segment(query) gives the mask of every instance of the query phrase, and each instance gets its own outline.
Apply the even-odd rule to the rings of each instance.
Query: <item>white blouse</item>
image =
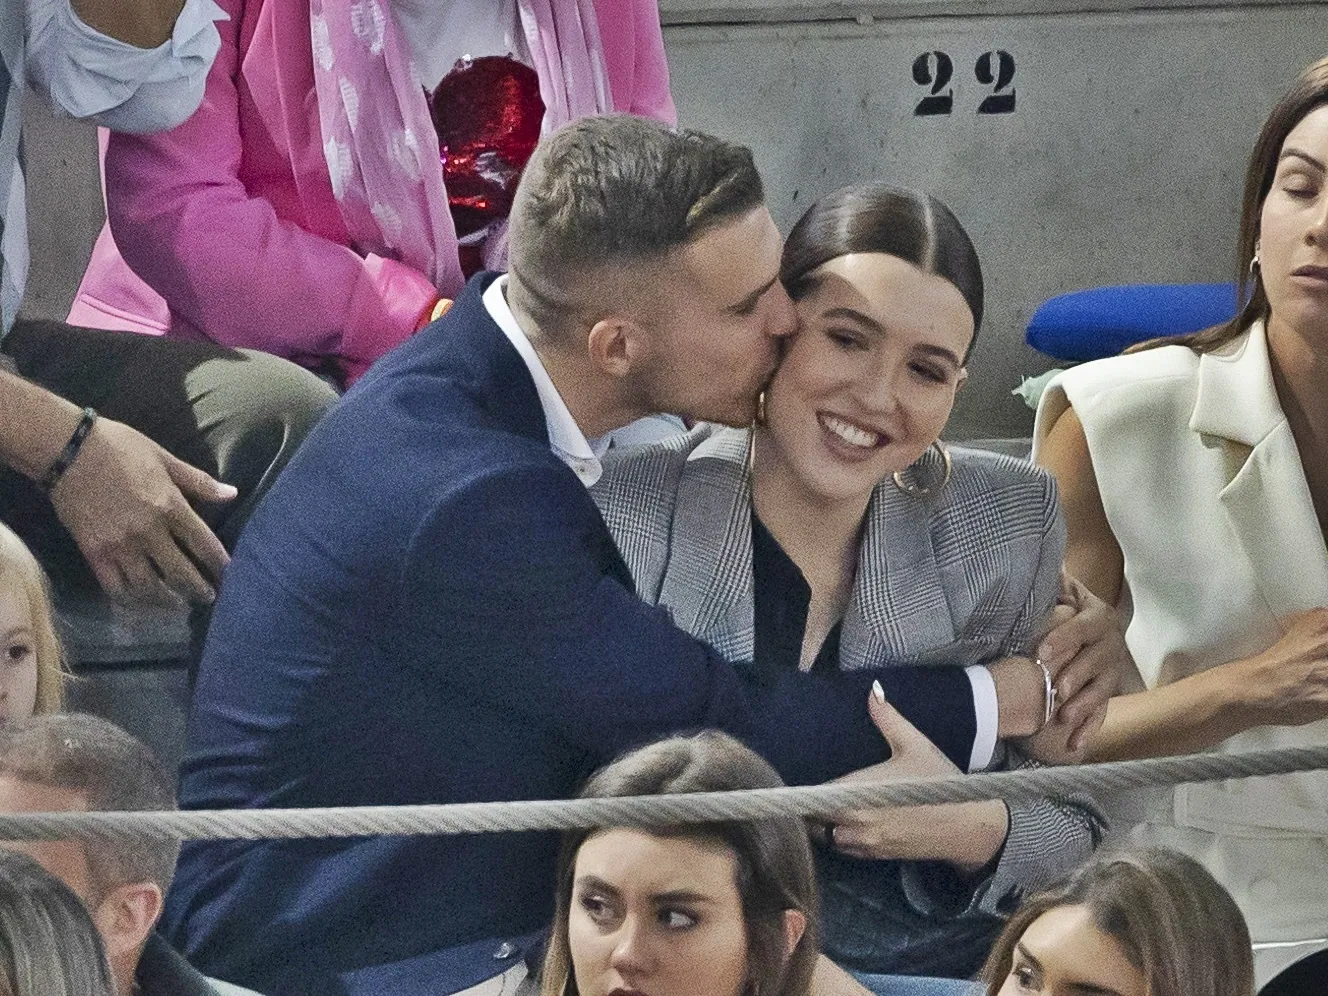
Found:
[[[393,0],[393,9],[399,29],[408,42],[421,84],[431,91],[461,58],[468,56],[474,58],[493,55],[511,55],[526,64],[530,63],[516,0]]]

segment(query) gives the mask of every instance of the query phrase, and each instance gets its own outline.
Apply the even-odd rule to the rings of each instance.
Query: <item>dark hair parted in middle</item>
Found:
[[[734,853],[737,865],[737,886],[747,931],[750,993],[762,996],[806,996],[819,951],[818,912],[815,876],[805,823],[799,817],[773,817],[760,820],[651,828],[647,831],[655,836],[718,842]],[[585,799],[781,787],[783,783],[776,771],[752,750],[727,734],[710,731],[687,737],[671,737],[626,754],[591,776],[580,795]],[[542,996],[578,996],[572,969],[567,937],[577,852],[595,830],[578,830],[564,835],[558,871],[555,917],[544,967]],[[803,912],[808,925],[792,954],[785,952],[784,911]]]
[[[881,182],[847,186],[817,200],[804,214],[788,236],[782,256],[781,279],[791,297],[798,299],[811,288],[817,268],[834,259],[854,253],[886,253],[948,280],[960,292],[973,315],[975,339],[982,320],[984,303],[983,278],[976,249],[961,223],[941,201],[927,193],[891,187]]]
[[[564,126],[539,144],[522,174],[509,219],[511,291],[522,309],[545,325],[558,326],[560,313],[574,312],[581,306],[575,295],[599,269],[661,259],[716,226],[739,218],[764,204],[764,191],[749,148],[700,132],[672,129],[656,121],[620,114],[583,118]]]

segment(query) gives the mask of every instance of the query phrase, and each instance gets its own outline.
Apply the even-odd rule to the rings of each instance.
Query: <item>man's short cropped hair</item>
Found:
[[[660,259],[714,227],[739,218],[764,204],[764,191],[749,148],[700,132],[670,128],[657,122],[626,114],[582,118],[556,131],[536,148],[521,178],[509,218],[509,268],[514,277],[514,304],[533,317],[542,331],[551,331],[582,309],[576,292],[586,289],[584,281],[608,265],[626,266]]]
[[[0,777],[75,793],[83,798],[89,811],[168,811],[176,808],[173,780],[149,748],[114,724],[87,713],[42,714],[0,725]],[[140,837],[117,841],[88,838],[85,849],[92,887],[103,893],[126,884],[150,882],[168,890],[179,853],[179,841]]]

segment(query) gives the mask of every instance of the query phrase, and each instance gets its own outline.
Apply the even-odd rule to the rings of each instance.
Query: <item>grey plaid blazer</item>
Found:
[[[908,496],[886,481],[870,500],[856,578],[841,632],[841,666],[847,669],[892,665],[970,665],[1030,651],[1040,625],[1056,602],[1066,539],[1053,481],[1045,472],[1008,456],[952,448],[953,477],[936,497],[922,500]],[[593,494],[645,601],[668,608],[677,624],[736,662],[754,658],[754,610],[750,490],[746,472],[748,431],[701,426],[687,434],[649,446],[610,451]],[[1011,822],[1007,842],[994,874],[974,891],[970,908],[1005,911],[1023,894],[1049,884],[1088,857],[1103,833],[1104,821],[1091,799],[1079,798],[1010,804]],[[1030,763],[1012,750],[999,751],[1001,767]],[[930,905],[914,877],[910,896],[924,913]],[[938,473],[924,462],[920,474]]]

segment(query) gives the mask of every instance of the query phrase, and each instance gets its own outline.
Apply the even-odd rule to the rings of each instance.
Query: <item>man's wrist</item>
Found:
[[[1046,702],[1043,672],[1036,662],[1026,657],[1007,657],[989,666],[996,688],[998,712],[999,733],[1000,739],[1011,739],[1032,736],[1042,729]]]
[[[0,462],[35,482],[40,481],[57,459],[82,418],[82,409],[19,376],[0,371]]]

